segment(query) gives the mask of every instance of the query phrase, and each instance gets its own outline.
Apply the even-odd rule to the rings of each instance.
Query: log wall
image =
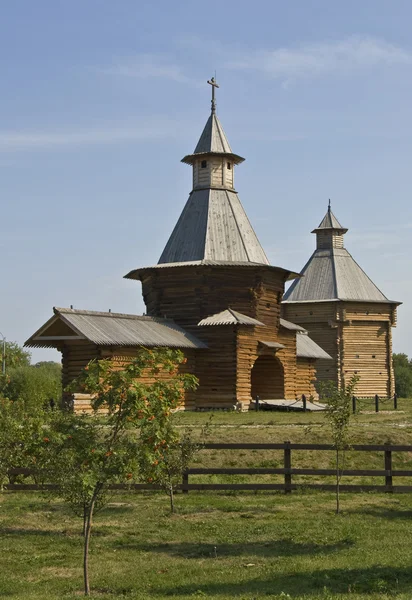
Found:
[[[329,302],[292,304],[284,303],[282,308],[285,318],[301,325],[307,329],[311,338],[323,348],[332,357],[333,361],[317,360],[317,381],[331,380],[340,385],[347,384],[354,373],[360,376],[356,392],[359,397],[373,396],[377,394],[384,397],[392,396],[394,392],[394,380],[392,360],[392,328],[396,323],[396,308],[393,304],[365,302]]]
[[[95,345],[78,342],[65,344],[62,350],[62,379],[64,388],[80,375],[82,370],[92,359],[98,359],[111,360],[113,364],[113,369],[118,370],[123,368],[135,358],[138,352],[138,348],[116,347],[99,347]],[[74,408],[75,412],[91,412],[90,395],[79,390],[76,392],[64,392],[64,400],[67,404],[74,400]],[[196,370],[196,354],[194,350],[189,349],[184,352],[187,362],[179,366],[179,373],[190,373],[195,374]],[[195,402],[196,392],[187,391],[181,407],[191,409],[195,408]],[[156,380],[151,373],[142,374],[141,381],[146,384],[152,383]],[[166,372],[160,372],[156,377],[156,379],[167,379],[171,376]]]

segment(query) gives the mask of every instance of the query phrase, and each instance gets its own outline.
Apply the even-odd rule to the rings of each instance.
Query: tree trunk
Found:
[[[175,510],[174,509],[174,494],[173,487],[171,484],[169,489],[170,505],[170,509],[172,514],[174,514]]]
[[[84,558],[83,562],[84,582],[84,592],[86,596],[90,595],[90,591],[89,576],[88,567],[89,549],[91,533],[92,523],[93,514],[97,497],[98,492],[99,491],[95,490],[89,508],[87,515],[85,534],[84,543]]]
[[[339,486],[340,486],[339,457],[339,450],[340,449],[336,448],[336,514],[339,514],[340,510],[340,491]]]
[[[88,506],[84,505],[83,510],[83,524],[82,531],[82,535],[84,538],[86,534],[87,518],[87,507]]]

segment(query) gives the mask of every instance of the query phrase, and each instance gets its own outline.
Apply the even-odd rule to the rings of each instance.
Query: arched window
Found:
[[[227,169],[230,170],[231,170],[232,166],[230,162],[227,162]]]
[[[202,160],[201,163],[201,168],[207,168],[207,162],[206,160]]]

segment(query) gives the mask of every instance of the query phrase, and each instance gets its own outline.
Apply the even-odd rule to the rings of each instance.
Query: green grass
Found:
[[[93,597],[105,599],[122,598],[149,600],[208,598],[223,600],[291,599],[296,600],[410,600],[412,596],[412,495],[342,494],[343,515],[334,515],[334,494],[303,490],[286,496],[280,493],[209,493],[195,492],[177,497],[178,514],[169,516],[167,497],[157,493],[120,493],[113,496],[112,503],[96,519],[91,549],[90,570]],[[60,501],[49,501],[38,493],[5,493],[0,496],[0,596],[17,600],[71,600],[80,596],[82,588],[82,549],[81,524]],[[214,413],[209,441],[329,442],[329,434],[323,413],[219,413]],[[412,401],[401,400],[398,413],[358,414],[353,425],[353,443],[412,443]],[[282,453],[269,451],[204,451],[197,455],[194,466],[282,466]],[[332,453],[292,452],[292,466],[333,466]],[[348,452],[347,466],[351,468],[383,468],[383,454]],[[196,435],[210,416],[207,412],[176,414],[177,423],[183,427],[191,426]],[[394,467],[412,468],[412,455],[394,455]],[[198,477],[198,481],[253,481],[246,477]],[[252,480],[277,481],[283,478],[260,476]],[[357,478],[355,482],[371,482],[370,478]],[[314,482],[316,478],[299,479]],[[395,483],[411,483],[397,479]]]
[[[410,543],[412,500],[411,496],[345,495],[343,499],[344,513],[338,516],[334,514],[334,498],[332,494],[229,494],[225,495],[192,493],[178,496],[178,514],[169,516],[166,496],[156,494],[120,494],[114,497],[112,504],[97,517],[92,545],[90,566],[93,595],[99,598],[130,598],[150,600],[203,598],[252,600],[256,598],[321,600],[354,599],[374,600],[390,598],[409,600],[412,594],[412,547]],[[82,588],[80,520],[73,517],[60,502],[48,502],[36,493],[6,493],[1,497],[0,574],[0,595],[17,600],[78,598]]]

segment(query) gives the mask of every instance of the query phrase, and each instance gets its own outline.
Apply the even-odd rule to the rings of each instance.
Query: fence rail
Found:
[[[287,493],[300,489],[310,489],[332,491],[336,490],[336,484],[308,483],[294,483],[292,477],[302,475],[320,477],[336,475],[336,469],[324,468],[292,468],[292,451],[332,451],[336,449],[330,444],[300,444],[287,441],[282,443],[208,443],[202,446],[202,450],[283,450],[283,467],[277,468],[227,468],[223,467],[215,468],[199,467],[191,468],[184,472],[182,482],[177,488],[184,493],[194,490],[219,490],[223,491],[238,490],[252,491],[265,490],[275,490]],[[356,492],[376,491],[392,493],[412,493],[412,478],[411,485],[394,485],[393,478],[400,477],[412,477],[412,470],[398,469],[393,469],[393,453],[412,452],[412,445],[374,444],[376,445],[351,445],[346,450],[365,452],[383,452],[383,469],[345,469],[339,472],[342,476],[359,477],[384,477],[384,484],[380,485],[362,484],[340,484],[340,490]],[[283,475],[284,479],[282,483],[243,482],[239,483],[190,483],[189,477],[195,475]],[[4,486],[8,490],[18,491],[43,490],[51,490],[56,489],[56,485],[50,484],[43,485],[32,483],[11,483]],[[110,489],[117,489],[152,490],[159,489],[158,485],[139,483],[109,485]],[[28,476],[35,474],[34,470],[19,468],[9,470],[9,476],[23,475]]]

